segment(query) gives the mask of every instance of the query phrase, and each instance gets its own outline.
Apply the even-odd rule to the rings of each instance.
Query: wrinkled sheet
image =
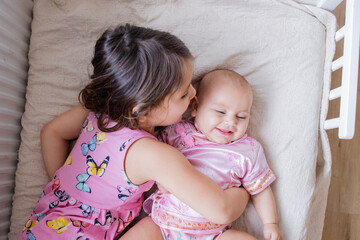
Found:
[[[22,229],[48,180],[41,157],[39,135],[42,126],[56,116],[77,104],[78,91],[88,82],[94,45],[96,40],[106,28],[127,22],[171,32],[181,38],[191,50],[195,58],[194,68],[195,76],[217,67],[225,67],[235,70],[246,77],[254,89],[254,102],[249,133],[262,143],[270,166],[279,178],[272,185],[279,212],[279,224],[284,239],[321,239],[330,178],[331,158],[327,137],[323,125],[327,113],[331,63],[335,49],[334,37],[336,25],[334,15],[324,10],[299,4],[289,0],[256,0],[220,1],[210,0],[161,1],[35,0],[29,56],[29,69],[25,111],[22,120],[21,142],[11,223],[10,239],[15,239]],[[244,214],[234,223],[234,227],[247,231],[258,238],[262,238],[262,225],[253,207],[250,203]]]

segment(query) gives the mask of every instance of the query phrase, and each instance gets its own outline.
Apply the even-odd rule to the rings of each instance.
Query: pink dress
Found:
[[[145,131],[123,128],[115,132],[107,133],[100,131],[97,126],[97,117],[94,113],[90,113],[84,123],[82,131],[74,147],[64,165],[55,174],[54,178],[45,188],[42,195],[19,237],[21,239],[112,239],[118,236],[123,230],[140,212],[143,200],[143,193],[152,187],[153,181],[140,185],[133,185],[127,177],[124,168],[124,159],[128,150],[132,143],[141,138],[146,137],[155,138]]]
[[[272,183],[277,178],[268,165],[261,144],[251,137],[247,135],[236,141],[223,145],[218,144],[211,142],[190,122],[183,121],[179,123],[168,127],[160,135],[161,140],[173,146],[182,152],[196,169],[212,179],[223,189],[242,186],[252,195],[259,193]],[[222,232],[229,228],[229,225],[221,225],[210,222],[184,203],[171,194],[164,194],[158,191],[151,196],[144,204],[144,208],[147,212],[151,212],[151,216],[155,223],[161,227],[165,239],[218,239]]]

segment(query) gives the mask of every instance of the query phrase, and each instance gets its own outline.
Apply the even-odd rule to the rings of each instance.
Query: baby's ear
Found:
[[[190,106],[191,104],[191,115],[192,117],[196,117],[197,110],[198,108],[198,99],[196,95],[191,101]]]

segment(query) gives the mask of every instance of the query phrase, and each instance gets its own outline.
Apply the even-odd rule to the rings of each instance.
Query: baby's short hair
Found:
[[[195,88],[196,88],[198,92],[201,91],[200,87],[202,82],[203,84],[208,81],[213,81],[213,82],[220,78],[221,76],[225,76],[229,79],[236,81],[237,81],[244,87],[250,88],[251,90],[251,87],[247,80],[240,74],[232,70],[228,69],[223,69],[219,68],[210,71],[206,73],[199,76],[198,78],[194,79],[193,84]]]

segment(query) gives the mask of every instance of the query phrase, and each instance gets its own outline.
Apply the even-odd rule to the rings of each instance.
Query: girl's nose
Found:
[[[189,96],[190,100],[194,98],[196,94],[196,91],[192,84],[191,83],[189,90]]]

